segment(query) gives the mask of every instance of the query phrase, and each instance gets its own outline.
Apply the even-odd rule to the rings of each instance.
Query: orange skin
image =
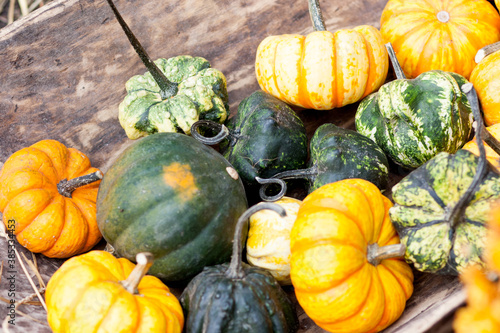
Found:
[[[377,266],[369,262],[367,256],[368,247],[375,243],[381,246],[399,244],[399,238],[389,219],[388,211],[392,204],[389,199],[383,196],[376,186],[367,181],[359,179],[348,179],[325,185],[308,195],[303,202],[291,233],[291,276],[298,302],[317,325],[330,332],[379,332],[399,318],[403,311],[407,300],[413,292],[413,275],[410,267],[401,259],[384,259]]]
[[[489,126],[500,122],[500,97],[498,93],[500,90],[500,51],[498,51],[489,55],[479,62],[472,72],[470,78],[470,82],[474,85],[480,101],[483,112],[486,125]]]
[[[73,148],[67,148],[62,144],[54,140],[43,140],[29,147],[24,148],[11,155],[0,171],[0,210],[3,214],[4,224],[9,228],[14,227],[13,232],[22,246],[35,253],[41,253],[49,257],[58,258],[65,258],[90,250],[102,237],[96,222],[96,198],[100,181],[80,187],[73,191],[72,198],[62,196],[57,189],[57,184],[64,179],[71,179],[98,171],[98,169],[91,167],[89,159],[84,154]]]
[[[500,156],[491,148],[483,141],[485,148],[486,153],[486,157],[490,164],[500,172]],[[479,151],[476,142],[475,136],[473,139],[465,144],[462,149],[468,150],[474,154],[474,155],[479,156]],[[496,124],[486,128],[490,133],[494,137],[498,140],[500,140],[500,124]]]
[[[468,79],[475,65],[474,57],[480,48],[500,40],[500,15],[490,3],[485,0],[390,0],[386,5],[381,17],[381,32],[385,42],[391,42],[400,63],[407,78],[414,78],[424,72],[431,70],[439,70],[455,72]]]
[[[123,258],[117,259],[109,253],[102,251],[93,251],[70,259],[57,270],[48,283],[45,295],[48,310],[47,319],[50,326],[55,333],[87,332],[144,333],[166,332],[171,333],[181,333],[184,322],[182,309],[178,300],[158,278],[151,276],[144,276],[138,286],[138,294],[131,294],[119,282],[127,279],[135,265],[128,260]]]
[[[388,56],[379,31],[371,26],[359,26],[352,29],[341,29],[334,33],[326,31],[317,31],[305,36],[288,34],[284,35],[267,37],[259,45],[256,57],[256,76],[261,89],[290,104],[309,109],[326,110],[339,107],[356,102],[379,88],[385,81],[388,69]]]

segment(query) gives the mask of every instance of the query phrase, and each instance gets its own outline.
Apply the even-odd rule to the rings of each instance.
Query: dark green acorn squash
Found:
[[[289,179],[306,179],[308,183],[308,194],[326,184],[349,178],[360,178],[371,182],[382,190],[387,187],[389,168],[388,161],[383,151],[370,139],[354,131],[338,127],[333,124],[323,124],[315,132],[310,143],[310,158],[307,169],[285,171],[278,174],[269,179],[259,179],[260,183],[265,184],[261,189],[261,199],[273,201],[283,196],[287,189],[282,180]],[[265,193],[267,186],[276,182],[282,186],[280,193],[269,198]]]
[[[222,72],[212,68],[207,60],[203,58],[184,55],[166,59],[161,58],[153,62],[128,27],[111,0],[107,0],[129,40],[148,70],[144,75],[136,75],[126,82],[127,95],[119,107],[119,120],[127,135],[131,140],[158,132],[177,132],[190,134],[191,125],[200,119],[208,119],[221,123],[225,122],[229,114],[226,80]]]
[[[155,258],[155,262],[149,272],[168,281],[184,280],[200,272],[206,266],[224,262],[230,258],[232,240],[237,219],[248,208],[243,184],[232,166],[216,151],[183,134],[175,133],[160,133],[140,139],[122,153],[107,172],[100,186],[97,199],[97,223],[104,237],[120,256],[133,260],[138,252],[151,252]]]
[[[469,84],[464,87],[467,92],[472,105],[479,134],[476,139],[480,152],[480,158],[465,150],[460,150],[454,155],[442,152],[410,174],[393,187],[392,196],[395,204],[389,211],[390,217],[399,234],[402,244],[406,245],[405,259],[414,265],[416,269],[427,272],[459,275],[467,266],[475,264],[483,265],[481,257],[485,243],[486,228],[484,224],[487,222],[491,204],[500,197],[500,177],[487,162],[482,137],[485,131],[479,112],[477,96],[467,89],[473,86]]]
[[[413,80],[406,80],[403,73],[395,68],[400,68],[393,52],[388,46],[392,62],[396,71],[398,79],[390,82],[382,86],[377,93],[371,94],[360,103],[355,118],[356,130],[376,142],[395,163],[410,169],[417,168],[440,152],[454,153],[469,140],[472,127],[472,114],[466,97],[459,88],[468,81],[458,74],[436,70],[423,73]]]
[[[237,114],[228,121],[226,134],[215,141],[200,136],[196,130],[192,131],[192,135],[203,143],[208,144],[220,143],[220,152],[237,170],[245,185],[250,186],[257,185],[256,177],[269,178],[282,171],[302,168],[306,165],[307,157],[307,141],[306,130],[302,121],[288,105],[273,96],[262,91],[256,91],[240,103]],[[221,125],[201,121],[193,127],[196,128],[203,125],[208,125],[214,128],[220,129]]]
[[[242,263],[242,250],[241,233],[246,227],[247,219],[254,213],[263,209],[271,209],[277,212],[282,216],[286,215],[285,209],[275,204],[265,203],[251,207],[240,217],[235,234],[232,258],[230,264],[207,267],[188,284],[180,298],[181,304],[184,310],[186,320],[185,327],[186,332],[195,333],[233,333],[242,333],[246,332],[259,333],[280,333],[295,332],[298,328],[298,321],[294,306],[275,279],[268,271]]]

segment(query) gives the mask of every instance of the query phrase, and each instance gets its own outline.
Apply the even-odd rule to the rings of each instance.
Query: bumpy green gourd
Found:
[[[469,103],[465,95],[461,92],[460,87],[467,82],[465,78],[455,73],[436,70],[423,73],[413,80],[408,80],[398,74],[398,79],[383,85],[378,92],[368,96],[360,103],[355,118],[356,130],[376,142],[394,162],[406,168],[417,168],[440,152],[454,153],[468,141],[471,133],[472,125],[472,115]],[[398,66],[397,60],[393,60],[393,65]]]
[[[222,72],[212,68],[207,60],[200,57],[178,56],[173,58],[156,60],[155,63],[170,81],[178,84],[178,90],[176,95],[166,99],[162,98],[160,88],[149,72],[132,77],[126,84],[127,95],[119,107],[119,120],[127,135],[130,139],[134,139],[158,132],[179,132],[189,134],[191,125],[200,119],[207,119],[223,124],[229,114],[226,80]]]

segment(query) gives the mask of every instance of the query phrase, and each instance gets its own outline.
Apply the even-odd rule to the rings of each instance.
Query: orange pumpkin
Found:
[[[290,104],[310,109],[327,110],[356,102],[379,88],[385,81],[388,69],[388,57],[379,31],[371,26],[360,26],[353,29],[342,29],[333,33],[325,31],[320,12],[311,9],[318,7],[317,0],[309,0],[311,15],[322,23],[319,27],[315,24],[316,31],[306,36],[291,34],[267,37],[260,44],[257,50],[255,67],[257,79],[261,89]]]
[[[500,172],[500,157],[490,146],[485,143],[486,157],[490,164],[495,167]],[[471,152],[477,156],[479,156],[479,152],[476,141],[475,136],[471,141],[467,142],[462,148]],[[486,128],[490,134],[498,140],[500,140],[500,123]]]
[[[88,332],[125,332],[129,333],[144,332],[180,333],[183,327],[184,319],[182,309],[178,300],[160,280],[153,276],[144,276],[152,263],[152,257],[144,253],[137,254],[137,267],[128,260],[123,258],[117,259],[109,253],[102,251],[91,251],[91,252],[69,259],[56,271],[48,283],[45,295],[47,306],[47,319],[50,326],[55,333]]]
[[[458,73],[468,79],[475,65],[474,58],[477,51],[484,46],[500,40],[500,15],[487,0],[446,0],[389,0],[382,13],[381,22],[381,32],[385,42],[391,42],[406,76],[413,79],[423,72],[436,69]]]
[[[16,235],[20,244],[35,253],[41,253],[49,257],[64,258],[90,250],[102,237],[96,222],[96,197],[102,173],[97,169],[92,167],[88,158],[78,150],[71,148],[67,148],[62,144],[54,140],[43,140],[29,147],[21,149],[8,158],[0,171],[0,210],[3,214],[3,220],[9,231]]]
[[[470,81],[474,86],[477,92],[483,110],[484,118],[486,125],[489,126],[500,122],[500,96],[498,93],[500,89],[500,41],[478,51],[476,57],[477,65],[472,72],[470,77]]]
[[[491,210],[491,215],[488,221],[488,233],[484,258],[488,268],[493,271],[500,275],[500,202],[497,202],[496,206]]]
[[[406,250],[399,242],[399,238],[389,218],[388,211],[392,204],[372,183],[359,179],[347,179],[320,187],[305,198],[299,210],[297,218],[291,232],[291,278],[298,301],[308,315],[322,328],[331,332],[378,332],[393,323],[403,312],[406,302],[413,292],[413,275],[410,267],[400,258]]]

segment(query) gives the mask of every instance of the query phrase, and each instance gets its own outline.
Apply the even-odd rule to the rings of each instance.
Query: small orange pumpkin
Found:
[[[389,0],[381,15],[381,33],[385,41],[392,43],[399,61],[403,68],[405,75],[409,78],[414,78],[424,72],[431,70],[440,70],[458,73],[468,79],[475,65],[474,57],[477,51],[484,46],[500,40],[500,15],[487,0],[452,0],[448,1],[438,0]]]
[[[53,140],[43,140],[29,147],[21,149],[8,158],[0,171],[0,210],[3,214],[3,220],[9,231],[16,235],[20,244],[35,253],[41,253],[49,257],[66,258],[90,250],[102,237],[96,222],[96,197],[102,173],[97,169],[92,167],[87,156],[75,149],[66,147],[60,142]]]
[[[374,27],[365,25],[349,29],[342,29],[332,33],[325,30],[317,0],[309,0],[309,6],[314,26],[316,31],[306,36],[291,34],[267,37],[260,44],[257,50],[255,67],[257,79],[261,89],[290,104],[310,109],[327,110],[356,102],[379,88],[385,81],[388,69],[388,56],[379,31]]]
[[[298,301],[308,315],[322,328],[331,332],[378,332],[391,324],[402,314],[407,300],[413,292],[413,273],[407,263],[397,257],[404,255],[405,249],[399,242],[399,238],[389,218],[388,211],[392,204],[374,184],[360,179],[347,179],[320,187],[305,198],[299,210],[297,218],[291,233],[291,278]]]
[[[500,42],[497,42],[478,51],[476,57],[477,65],[472,72],[470,77],[470,81],[474,86],[477,92],[483,112],[486,125],[489,126],[500,122],[500,97],[499,93],[500,89]]]
[[[153,276],[144,276],[152,263],[152,255],[144,253],[137,254],[137,266],[125,258],[116,259],[113,255],[104,251],[93,251],[69,259],[56,271],[48,283],[45,295],[48,309],[47,318],[49,325],[55,333],[88,332],[144,332],[181,333],[184,322],[184,317],[179,301],[159,279]]]

